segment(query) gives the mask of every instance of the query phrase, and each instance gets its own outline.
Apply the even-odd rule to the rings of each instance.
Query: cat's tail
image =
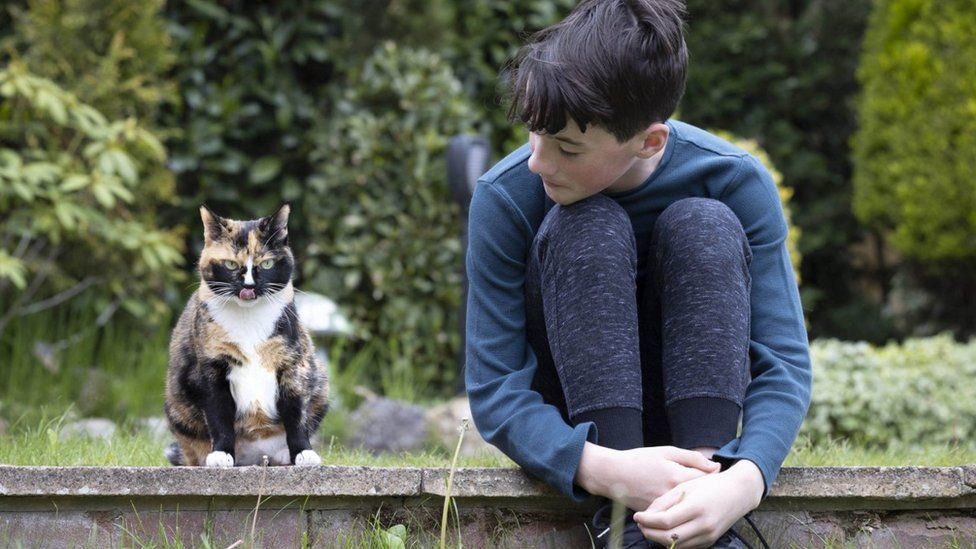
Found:
[[[171,464],[175,466],[180,466],[184,465],[184,461],[182,452],[177,442],[173,441],[164,451],[164,454]]]

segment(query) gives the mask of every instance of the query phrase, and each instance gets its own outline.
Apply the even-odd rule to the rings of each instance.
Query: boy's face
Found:
[[[653,171],[657,159],[652,157],[664,148],[668,133],[667,125],[657,123],[622,144],[610,133],[598,126],[589,125],[584,133],[570,117],[566,127],[554,134],[530,133],[529,143],[532,153],[528,161],[529,169],[541,177],[547,195],[558,204],[567,205],[604,191],[622,192],[640,185]]]

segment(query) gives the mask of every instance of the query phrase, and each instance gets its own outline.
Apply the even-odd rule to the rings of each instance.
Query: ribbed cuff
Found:
[[[734,402],[723,398],[707,397],[696,397],[676,401],[666,407],[674,446],[687,449],[706,447],[720,448],[736,437],[741,407]]]
[[[592,410],[580,413],[572,418],[574,423],[579,424],[587,422],[592,422],[596,425],[598,445],[617,450],[626,450],[643,447],[642,414],[641,410],[630,408],[616,407],[611,408]]]

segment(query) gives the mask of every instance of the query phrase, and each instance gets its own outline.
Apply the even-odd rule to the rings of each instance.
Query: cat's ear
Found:
[[[226,232],[227,228],[222,218],[216,214],[205,205],[200,205],[200,213],[204,229],[205,242],[211,242],[218,239]]]
[[[266,240],[272,245],[288,245],[288,232],[287,225],[291,207],[287,202],[280,206],[276,213],[270,216],[260,219],[259,228],[262,234],[267,235]]]

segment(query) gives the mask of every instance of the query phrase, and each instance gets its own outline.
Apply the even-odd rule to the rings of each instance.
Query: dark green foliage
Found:
[[[854,210],[862,221],[890,233],[891,243],[910,259],[931,262],[966,260],[976,262],[976,81],[976,3],[971,0],[948,0],[936,3],[917,0],[886,0],[877,2],[867,32],[859,78],[864,88],[859,104],[860,127],[854,140]]]
[[[455,353],[459,344],[456,326],[460,292],[461,253],[458,232],[458,213],[447,188],[443,155],[449,136],[468,130],[472,114],[449,67],[437,56],[422,50],[400,50],[393,42],[383,45],[343,86],[334,89],[332,116],[324,120],[316,132],[315,174],[309,178],[304,204],[308,226],[315,239],[306,249],[303,271],[310,287],[329,294],[345,306],[361,330],[361,334],[378,353],[372,377],[399,371],[411,372],[415,387],[450,388],[456,368]]]
[[[447,63],[433,54],[401,46],[439,40],[448,35],[453,18],[438,8],[442,2],[338,2],[322,0],[298,3],[221,3],[199,0],[171,5],[174,39],[181,61],[178,69],[183,105],[166,116],[167,125],[184,127],[186,136],[170,144],[185,206],[180,210],[196,228],[195,203],[206,202],[224,215],[249,218],[267,214],[283,199],[295,204],[290,224],[290,239],[300,261],[299,287],[331,295],[353,319],[360,337],[353,351],[372,352],[370,379],[378,383],[382,373],[414,378],[414,384],[435,390],[451,387],[458,353],[457,317],[461,263],[457,210],[447,190],[443,151],[450,135],[471,129],[472,114]],[[381,43],[383,35],[399,40]]]
[[[317,120],[329,114],[325,86],[338,76],[333,71],[335,52],[328,47],[336,33],[328,2],[231,3],[194,0],[170,3],[167,8],[179,63],[175,71],[181,92],[181,105],[163,117],[165,126],[183,128],[183,136],[168,143],[172,157],[170,166],[178,176],[182,208],[173,213],[199,230],[195,207],[204,201],[223,216],[251,219],[270,214],[281,201],[302,199],[304,181],[310,174],[311,129]],[[293,239],[305,244],[304,220],[298,214],[291,221]],[[202,241],[202,232],[194,229],[195,241]]]
[[[884,339],[890,332],[879,322],[878,305],[867,302],[857,282],[874,274],[857,270],[849,246],[865,237],[850,210],[848,140],[854,128],[852,100],[856,91],[855,67],[869,5],[868,0],[821,0],[814,2],[771,0],[689,0],[688,42],[691,54],[688,90],[680,108],[681,118],[702,127],[728,130],[740,137],[756,139],[782,173],[785,185],[793,189],[794,222],[803,230],[799,246],[804,258],[802,295],[813,335],[832,335],[852,339]]]
[[[531,34],[561,20],[577,4],[575,0],[540,0],[518,1],[486,0],[452,0],[458,5],[456,27],[448,55],[454,68],[479,112],[479,133],[489,137],[497,158],[523,144],[528,136],[520,126],[511,124],[507,118],[508,103],[507,98],[508,92],[505,68],[521,46]]]

